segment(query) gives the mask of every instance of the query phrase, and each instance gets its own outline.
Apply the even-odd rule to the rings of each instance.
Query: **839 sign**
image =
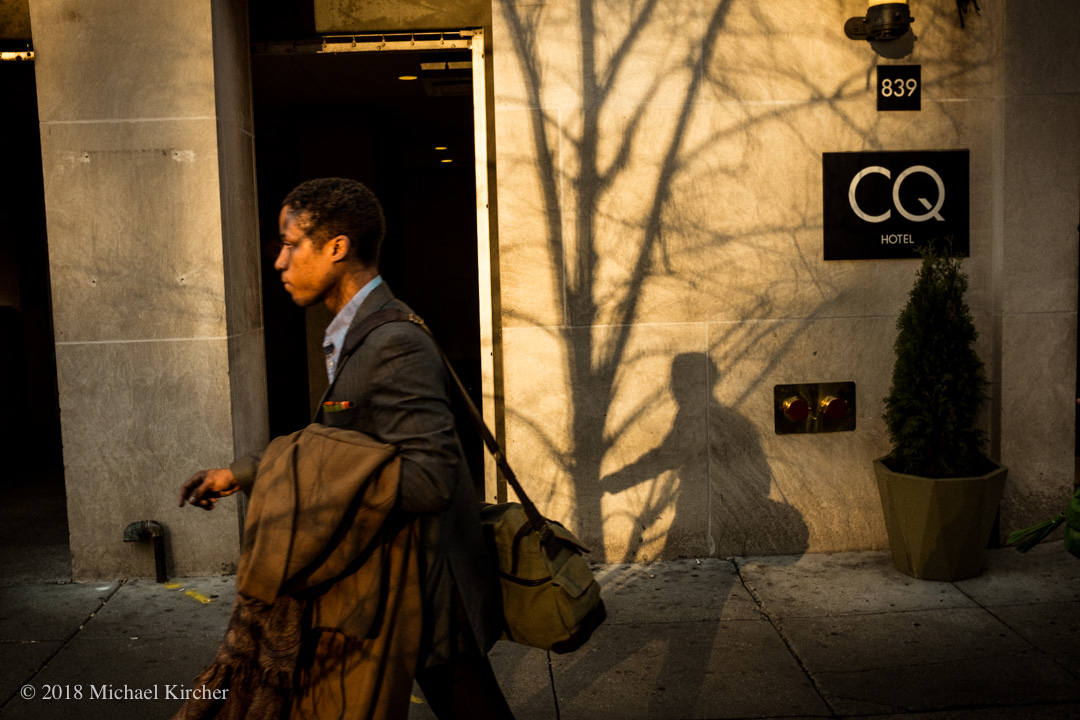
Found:
[[[918,89],[918,82],[913,78],[892,80],[894,79],[886,78],[881,81],[881,93],[882,97],[887,98],[894,97],[901,98],[914,95]]]
[[[877,111],[916,111],[921,110],[921,65],[880,65],[877,69],[878,73],[877,92]]]

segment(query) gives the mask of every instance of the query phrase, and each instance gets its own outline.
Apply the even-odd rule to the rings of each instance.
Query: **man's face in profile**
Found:
[[[279,214],[279,230],[282,247],[273,266],[279,271],[285,289],[298,306],[307,307],[323,301],[338,279],[339,269],[333,258],[334,242],[327,242],[318,248],[308,234],[304,215],[295,213],[290,207],[284,207]]]

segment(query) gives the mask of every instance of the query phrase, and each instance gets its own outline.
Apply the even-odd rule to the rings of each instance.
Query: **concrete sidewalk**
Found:
[[[956,583],[917,582],[893,570],[886,552],[808,555],[799,557],[712,559],[598,566],[610,617],[584,649],[564,657],[501,642],[492,653],[496,671],[518,719],[625,720],[640,718],[918,718],[928,720],[1060,720],[1080,716],[1080,564],[1056,541],[1022,556],[1012,550],[990,551],[987,571],[977,579]],[[212,657],[224,630],[233,594],[233,578],[187,578],[165,587],[149,580],[88,584],[25,584],[0,587],[0,711],[4,718],[168,718],[181,702],[174,699]],[[139,689],[157,699],[100,699],[103,688],[121,696]],[[434,717],[418,697],[411,718]]]

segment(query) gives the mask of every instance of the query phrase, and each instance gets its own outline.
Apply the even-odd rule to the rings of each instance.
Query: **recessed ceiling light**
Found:
[[[437,151],[443,151],[447,150],[447,147],[445,146],[436,146],[435,149]]]
[[[408,81],[417,79],[417,76],[411,75],[403,75],[398,77],[399,80]]]
[[[446,159],[441,160],[442,163],[451,163],[452,161],[453,160],[448,158]]]

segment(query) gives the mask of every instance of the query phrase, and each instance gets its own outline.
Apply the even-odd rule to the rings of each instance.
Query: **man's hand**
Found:
[[[229,468],[214,468],[197,471],[182,487],[179,496],[179,506],[183,507],[185,502],[208,511],[212,510],[218,498],[225,497],[236,492],[239,488],[233,473]]]

